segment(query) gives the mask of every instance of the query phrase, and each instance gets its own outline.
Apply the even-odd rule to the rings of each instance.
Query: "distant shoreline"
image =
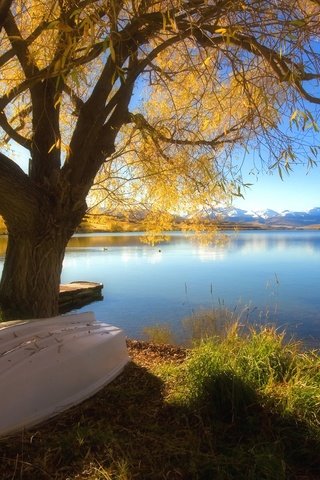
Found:
[[[320,224],[304,225],[306,226],[296,225],[280,225],[274,226],[259,224],[225,222],[225,223],[217,225],[218,230],[224,231],[228,230],[251,231],[277,231],[284,230],[293,231],[320,230]],[[97,233],[127,233],[146,232],[142,224],[135,224],[133,225],[123,221],[123,226],[120,221],[115,224],[89,224],[84,222],[76,229],[75,234],[80,233],[92,234]],[[6,227],[0,223],[0,236],[6,236],[8,233]],[[174,225],[172,231],[185,231],[178,225]]]
[[[231,224],[218,225],[218,230],[225,231],[229,230],[252,231],[273,231],[288,230],[297,231],[316,230],[320,230],[320,224],[307,226],[290,226],[286,225],[273,227],[260,225],[255,225],[237,224],[229,223]],[[145,232],[147,231],[141,228],[128,229],[118,230],[120,229],[112,230],[105,228],[84,228],[82,227],[77,229],[75,233],[85,233],[89,234],[100,233],[130,233]],[[171,231],[185,232],[180,228],[174,227]]]
[[[141,232],[147,231],[146,225],[144,224],[143,220],[132,221],[114,217],[109,217],[105,215],[99,215],[92,217],[85,217],[77,229],[75,233],[118,233]],[[251,230],[259,231],[298,230],[320,230],[320,223],[316,223],[307,225],[290,223],[286,222],[274,224],[266,223],[266,224],[254,221],[211,221],[206,226],[213,226],[222,231],[229,230],[238,230],[242,231]],[[184,227],[188,227],[188,222],[181,219],[173,222],[171,230],[174,231],[185,231]]]

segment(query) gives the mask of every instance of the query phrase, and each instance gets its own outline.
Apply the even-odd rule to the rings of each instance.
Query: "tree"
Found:
[[[0,29],[1,29],[4,23],[8,13],[13,0],[0,0]]]
[[[215,197],[236,192],[238,179],[233,169],[231,153],[236,148],[257,145],[255,138],[269,146],[279,167],[289,168],[305,145],[291,142],[295,134],[282,128],[282,114],[289,115],[292,126],[316,126],[314,117],[305,107],[304,102],[320,104],[316,91],[320,75],[318,50],[314,40],[319,30],[320,6],[317,0],[259,0],[16,0],[12,2],[1,0],[0,17],[2,22],[0,65],[1,70],[0,125],[3,132],[0,157],[0,210],[8,229],[8,245],[0,287],[0,300],[3,308],[19,310],[20,314],[36,317],[57,314],[59,284],[65,246],[87,209],[86,198],[97,176],[103,181],[110,203],[134,198],[149,205],[160,202],[165,210],[173,207],[177,199],[185,199],[185,209],[196,198],[198,207]],[[8,149],[11,141],[29,150],[29,174],[23,172]],[[143,105],[138,102],[135,90],[143,89],[147,98]],[[316,146],[310,145],[310,162],[317,153]]]

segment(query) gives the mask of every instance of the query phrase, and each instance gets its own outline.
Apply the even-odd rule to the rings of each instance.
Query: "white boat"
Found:
[[[59,413],[91,396],[119,375],[129,360],[124,333],[120,329],[105,323],[98,322],[92,312],[61,316],[45,319],[0,323],[0,436],[4,436],[32,426]]]

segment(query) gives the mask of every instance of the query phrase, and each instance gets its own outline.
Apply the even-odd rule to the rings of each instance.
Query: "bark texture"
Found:
[[[0,0],[0,31],[5,21],[9,11],[10,7],[12,3],[12,0]]]
[[[75,212],[68,209],[63,210],[59,202],[48,202],[45,196],[42,202],[29,211],[29,223],[20,221],[18,217],[10,216],[5,219],[8,230],[8,244],[0,286],[0,302],[5,318],[39,318],[53,316],[58,314],[58,305],[60,278],[65,249],[67,243],[81,219],[86,209],[86,203],[82,201],[82,208]],[[23,204],[20,208],[23,212]]]
[[[68,183],[57,180],[53,185],[40,185],[32,180],[12,161],[0,153],[0,187],[4,200],[0,206],[0,212],[3,216],[8,230],[8,244],[0,286],[0,302],[4,318],[39,318],[52,316],[58,314],[58,305],[60,278],[65,249],[67,243],[86,211],[86,191],[82,189],[72,189]]]
[[[4,313],[7,318],[20,316],[32,318],[39,317],[46,317],[58,314],[58,300],[61,269],[66,243],[68,239],[65,235],[44,232],[32,233],[34,234],[14,235],[9,233],[7,252],[0,287],[0,299]]]

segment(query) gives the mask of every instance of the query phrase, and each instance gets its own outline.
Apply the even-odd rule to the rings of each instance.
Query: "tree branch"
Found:
[[[2,27],[4,24],[13,0],[0,0],[0,32],[2,28]]]
[[[302,85],[303,81],[315,80],[320,78],[320,74],[305,71],[302,67],[285,55],[281,55],[272,49],[261,44],[253,37],[233,33],[232,35],[215,35],[214,38],[204,34],[203,30],[213,34],[218,30],[210,25],[204,25],[201,30],[199,28],[195,29],[194,34],[197,40],[202,45],[208,47],[215,45],[224,43],[239,47],[249,52],[262,57],[270,66],[281,82],[287,82],[293,84],[304,98],[313,103],[320,104],[320,98],[311,95],[306,91]]]
[[[69,65],[58,71],[54,71],[48,67],[46,67],[39,71],[39,73],[30,78],[25,79],[18,85],[14,87],[6,94],[0,98],[0,111],[4,109],[13,99],[25,91],[29,89],[30,91],[36,85],[45,79],[51,79],[55,78],[59,76],[68,74],[74,67],[80,66],[90,62],[96,58],[102,53],[104,49],[103,42],[99,42],[92,47],[90,52],[82,57],[78,58],[73,61],[69,63]]]
[[[70,153],[63,168],[65,175],[69,175],[73,182],[86,182],[95,175],[105,158],[114,152],[114,143],[121,126],[129,120],[128,106],[131,99],[134,85],[137,78],[147,65],[165,49],[186,38],[192,36],[193,26],[188,22],[184,31],[175,32],[149,53],[146,57],[139,61],[131,62],[136,52],[158,32],[163,28],[163,16],[161,12],[152,12],[135,19],[124,27],[122,31],[113,36],[109,40],[112,49],[99,78],[89,98],[81,108],[77,124],[70,143]],[[105,106],[114,83],[119,77],[122,85]],[[128,59],[130,59],[126,77],[122,80],[119,72]],[[182,12],[179,16],[179,22],[184,21],[187,16],[187,12]],[[80,151],[83,161],[81,167],[78,161],[79,153]],[[215,8],[211,7],[205,11],[215,13]],[[173,9],[166,13],[170,16],[177,11]]]
[[[84,104],[83,100],[79,97],[76,94],[71,88],[70,86],[69,86],[65,83],[63,86],[63,90],[69,97],[74,105],[75,109],[75,114],[78,115],[80,111]]]
[[[4,112],[0,112],[0,125],[5,132],[6,132],[9,137],[22,146],[30,150],[31,150],[31,140],[24,137],[18,133],[18,129],[12,127],[8,121]]]
[[[35,29],[24,41],[27,47],[28,46],[41,35],[42,32],[50,26],[53,22],[58,22],[58,18],[51,20],[45,20],[41,22]],[[85,0],[80,2],[76,2],[75,6],[69,12],[69,18],[73,14],[75,10],[78,10],[96,2],[98,0]],[[15,50],[13,48],[0,56],[0,67],[2,66],[12,58],[13,58],[15,54]],[[9,3],[11,4],[13,0],[0,0],[0,31],[1,29],[1,18],[2,4]],[[4,14],[4,19],[6,16]]]
[[[39,70],[35,63],[32,62],[30,54],[26,42],[22,37],[14,18],[12,14],[9,11],[5,22],[4,27],[14,51],[15,51],[17,57],[25,75],[27,79],[28,78],[35,77],[33,76],[39,74]]]
[[[130,113],[130,121],[134,123],[139,129],[143,129],[149,132],[153,136],[157,139],[169,144],[181,146],[209,146],[212,148],[220,146],[227,143],[233,143],[242,139],[242,137],[238,137],[229,139],[225,138],[230,134],[239,131],[241,124],[232,126],[228,129],[222,133],[210,140],[184,140],[175,138],[172,136],[165,136],[154,127],[144,118],[142,114],[134,114]]]
[[[47,21],[42,21],[36,28],[25,40],[24,38],[25,45],[28,47],[32,42],[38,38],[41,34],[48,26],[51,22]],[[15,56],[15,51],[12,47],[11,49],[7,51],[2,55],[0,57],[0,68],[12,58]]]
[[[39,205],[40,196],[36,186],[31,182],[29,178],[18,165],[0,151],[0,213],[6,221],[12,218],[19,219],[21,228],[27,228],[31,221],[32,215],[36,210],[35,210]]]

